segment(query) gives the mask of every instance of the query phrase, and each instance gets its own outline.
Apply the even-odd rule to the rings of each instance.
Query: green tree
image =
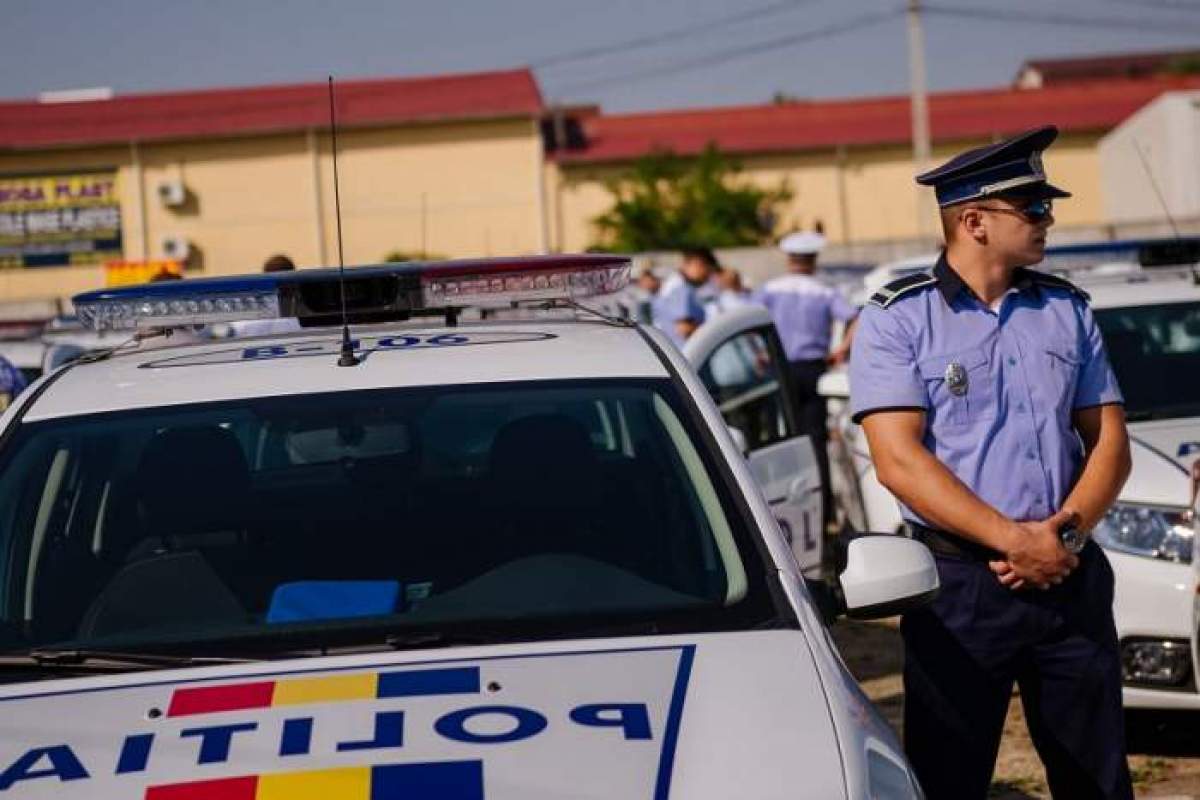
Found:
[[[1200,52],[1196,52],[1178,56],[1170,60],[1166,66],[1165,70],[1168,74],[1179,75],[1193,75],[1200,74]]]
[[[773,233],[777,206],[790,199],[791,193],[785,182],[774,188],[761,188],[739,178],[740,167],[710,143],[698,157],[685,159],[667,151],[656,152],[637,160],[631,172],[606,183],[614,199],[612,208],[592,220],[599,236],[595,249],[622,252],[674,249],[703,246],[715,248],[761,244],[769,240]]]

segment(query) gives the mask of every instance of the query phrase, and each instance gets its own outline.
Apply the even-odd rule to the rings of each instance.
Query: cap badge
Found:
[[[944,379],[948,390],[955,396],[962,396],[966,394],[968,387],[968,377],[967,372],[963,365],[957,362],[951,362],[946,368],[944,375]]]
[[[1043,180],[1045,179],[1045,172],[1043,164],[1041,152],[1036,151],[1029,155],[1028,162],[1029,166],[1033,175]]]

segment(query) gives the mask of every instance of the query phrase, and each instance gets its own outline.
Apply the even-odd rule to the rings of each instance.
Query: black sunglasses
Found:
[[[1045,198],[1041,198],[1032,201],[1021,207],[1016,209],[985,206],[975,206],[981,210],[999,213],[1007,213],[1021,217],[1031,224],[1036,225],[1041,223],[1051,216],[1053,209],[1053,200]]]

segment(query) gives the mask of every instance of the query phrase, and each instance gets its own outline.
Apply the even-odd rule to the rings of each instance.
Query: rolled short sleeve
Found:
[[[853,340],[850,363],[850,404],[853,421],[859,424],[870,411],[892,408],[911,408],[928,409],[929,403],[926,388],[916,366],[915,351],[911,337],[904,326],[899,311],[868,305],[859,316],[858,327]]]
[[[1110,404],[1124,404],[1124,399],[1109,361],[1103,339],[1090,308],[1084,306],[1081,317],[1084,341],[1080,354],[1081,360],[1080,371],[1076,386],[1073,408],[1077,409]]]
[[[859,310],[845,298],[843,294],[835,289],[832,293],[831,306],[831,312],[835,318],[844,322],[848,322],[858,316]]]

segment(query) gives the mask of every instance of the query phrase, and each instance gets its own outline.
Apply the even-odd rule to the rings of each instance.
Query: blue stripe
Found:
[[[480,693],[480,673],[477,667],[441,669],[381,673],[378,678],[377,697],[381,699],[390,698],[471,693]]]
[[[688,645],[681,648],[679,664],[668,715],[662,753],[660,760],[654,795],[655,800],[666,800],[669,795],[674,758],[685,698],[693,662],[695,645]]]
[[[460,761],[376,766],[372,768],[370,800],[484,800],[483,773],[482,761]]]

